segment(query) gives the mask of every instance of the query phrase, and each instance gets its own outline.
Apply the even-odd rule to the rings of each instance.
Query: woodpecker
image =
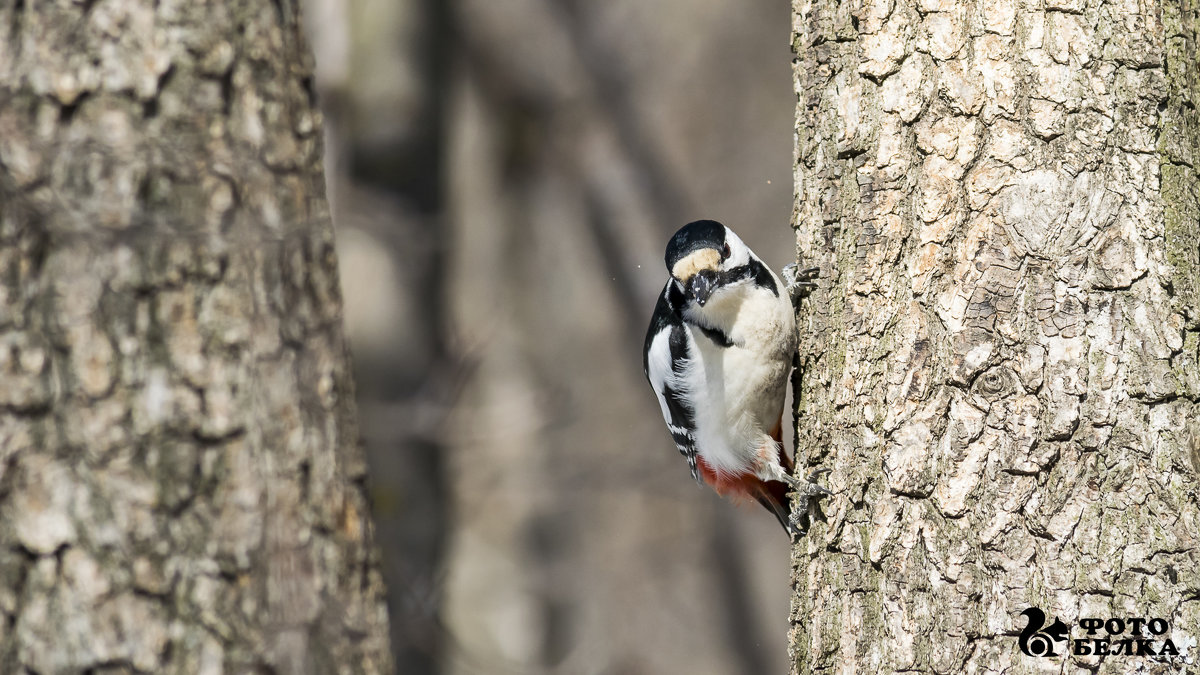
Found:
[[[782,417],[788,379],[797,343],[794,303],[814,288],[815,268],[798,272],[793,264],[784,270],[787,285],[727,227],[713,220],[699,220],[683,226],[669,240],[664,259],[670,275],[656,305],[644,343],[643,366],[676,447],[685,458],[695,480],[710,485],[720,496],[754,499],[769,510],[791,536],[804,534],[800,521],[810,498],[830,493],[814,482],[816,472],[805,480],[792,477],[793,465],[781,443]],[[799,494],[799,508],[793,516],[787,494],[790,487]]]

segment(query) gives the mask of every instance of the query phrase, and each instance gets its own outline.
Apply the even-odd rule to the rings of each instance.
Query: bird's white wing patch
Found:
[[[647,374],[661,407],[664,420],[670,424],[672,420],[664,393],[669,385],[674,385],[675,378],[672,367],[669,341],[671,328],[661,331],[653,338],[647,359]]]

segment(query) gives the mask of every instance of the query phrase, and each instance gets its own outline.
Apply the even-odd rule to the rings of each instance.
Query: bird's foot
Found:
[[[794,302],[798,302],[809,295],[818,285],[813,281],[819,277],[820,269],[816,267],[808,268],[801,270],[795,262],[784,267],[782,272],[786,290]]]
[[[829,469],[815,469],[804,479],[788,476],[788,482],[797,498],[789,519],[788,529],[795,536],[802,536],[807,533],[809,525],[808,519],[809,506],[811,502],[833,494],[830,490],[820,485],[816,481],[820,475],[829,473]]]

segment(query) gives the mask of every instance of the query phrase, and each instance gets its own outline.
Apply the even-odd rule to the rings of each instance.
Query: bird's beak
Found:
[[[721,260],[720,253],[714,249],[704,248],[693,252],[677,262],[671,270],[671,274],[681,285],[687,297],[694,299],[701,307],[705,304],[718,284],[718,270]]]
[[[693,298],[702,307],[705,305],[717,285],[717,276],[715,272],[711,270],[701,270],[692,276],[688,281],[686,286],[687,294]]]

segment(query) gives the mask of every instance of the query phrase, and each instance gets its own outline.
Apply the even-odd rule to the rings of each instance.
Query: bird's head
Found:
[[[679,229],[668,242],[665,255],[666,266],[685,299],[703,307],[714,294],[731,282],[729,271],[750,263],[751,254],[748,248],[735,233],[720,223],[712,220],[700,220],[688,224]]]

